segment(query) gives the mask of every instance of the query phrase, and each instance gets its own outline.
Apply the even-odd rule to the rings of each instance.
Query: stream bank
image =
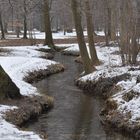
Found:
[[[100,99],[96,97],[92,97],[88,95],[74,85],[74,79],[79,76],[79,75],[82,71],[82,69],[81,64],[78,64],[74,63],[74,57],[70,56],[61,55],[60,53],[56,53],[54,59],[55,57],[55,60],[60,62],[65,65],[65,70],[63,73],[59,73],[41,81],[35,84],[41,94],[46,94],[46,93],[54,98],[54,107],[49,113],[45,113],[40,116],[36,122],[31,122],[27,124],[26,124],[25,128],[46,136],[48,140],[133,140],[132,138],[123,136],[117,133],[113,132],[112,131],[111,129],[107,129],[101,124],[99,114],[101,110],[104,105],[104,100]]]
[[[1,105],[2,104],[16,106],[16,108],[12,110],[7,111],[5,117],[3,118],[7,119],[5,120],[19,127],[21,127],[27,122],[31,119],[37,119],[38,116],[44,112],[46,112],[51,108],[53,107],[53,98],[48,96],[49,95],[36,95],[24,96],[20,94],[18,87],[16,87],[18,90],[18,96],[8,96],[7,98],[3,98],[3,100],[0,100]],[[30,72],[22,79],[28,83],[33,83],[45,78],[45,77],[49,77],[47,76],[58,73],[64,71],[64,66],[61,64],[57,63],[55,64],[49,65],[46,69],[42,70],[41,69]],[[12,93],[14,92],[10,92],[10,88],[8,87],[6,88],[9,88],[9,91],[6,91]],[[16,98],[20,95],[20,98]],[[13,88],[12,86],[11,90]],[[9,80],[8,82],[10,83]],[[8,85],[7,82],[6,84]],[[14,98],[11,98],[12,97]]]

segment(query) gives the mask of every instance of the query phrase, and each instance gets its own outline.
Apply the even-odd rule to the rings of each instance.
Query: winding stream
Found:
[[[60,74],[53,75],[39,82],[35,85],[38,89],[40,93],[44,94],[48,93],[47,94],[54,97],[54,108],[48,113],[41,115],[37,121],[28,125],[28,129],[36,132],[39,131],[47,133],[48,137],[48,140],[133,140],[113,132],[105,130],[103,126],[101,124],[98,115],[103,105],[103,101],[94,97],[91,97],[86,95],[74,85],[74,80],[82,71],[81,65],[79,64],[74,63],[74,57],[61,55],[60,53],[56,53],[55,58],[55,60],[62,63],[66,68],[66,70],[62,73],[58,73]]]

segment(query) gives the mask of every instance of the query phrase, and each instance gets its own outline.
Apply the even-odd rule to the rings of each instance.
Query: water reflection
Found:
[[[79,107],[79,111],[78,109],[79,113],[77,114],[79,114],[78,118],[75,122],[75,131],[73,133],[74,135],[72,139],[75,140],[79,140],[83,138],[86,140],[88,138],[86,137],[90,135],[90,133],[91,127],[90,129],[92,114],[93,116],[93,109],[92,102],[90,97],[86,96],[86,97],[81,99],[80,102]]]

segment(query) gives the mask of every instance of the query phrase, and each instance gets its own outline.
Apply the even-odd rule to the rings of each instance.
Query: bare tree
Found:
[[[3,25],[2,14],[0,10],[0,22],[1,34],[1,39],[5,39],[5,35]]]
[[[99,63],[99,59],[98,59],[94,43],[94,26],[92,22],[93,16],[92,18],[92,14],[90,8],[89,0],[85,0],[85,11],[86,15],[87,27],[88,37],[89,47],[91,58],[92,65],[95,65]]]
[[[79,46],[80,52],[83,62],[85,73],[86,74],[87,74],[93,71],[93,70],[90,58],[89,57],[86,46],[84,39],[83,31],[81,23],[81,18],[80,11],[78,7],[78,3],[77,0],[71,0],[71,4],[73,15],[74,20],[75,24],[76,31],[77,35],[77,38]]]
[[[48,45],[49,47],[54,48],[54,44],[53,41],[51,28],[50,15],[49,4],[48,0],[44,0],[44,16],[45,30],[45,40],[44,45]]]

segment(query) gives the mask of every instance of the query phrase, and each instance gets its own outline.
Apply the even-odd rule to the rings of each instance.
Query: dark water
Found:
[[[47,94],[54,97],[54,107],[49,113],[41,115],[38,120],[38,121],[33,123],[28,126],[28,129],[34,131],[39,131],[46,132],[48,136],[48,140],[130,140],[129,138],[125,137],[122,136],[117,133],[112,132],[111,130],[107,131],[106,132],[104,128],[101,124],[98,115],[103,105],[103,101],[94,97],[91,97],[86,95],[74,85],[74,80],[82,71],[81,65],[74,63],[74,58],[72,57],[64,56],[58,53],[55,56],[55,60],[61,62],[66,68],[65,72],[61,73],[51,76],[46,79],[39,82],[36,85],[40,93],[45,94]]]

